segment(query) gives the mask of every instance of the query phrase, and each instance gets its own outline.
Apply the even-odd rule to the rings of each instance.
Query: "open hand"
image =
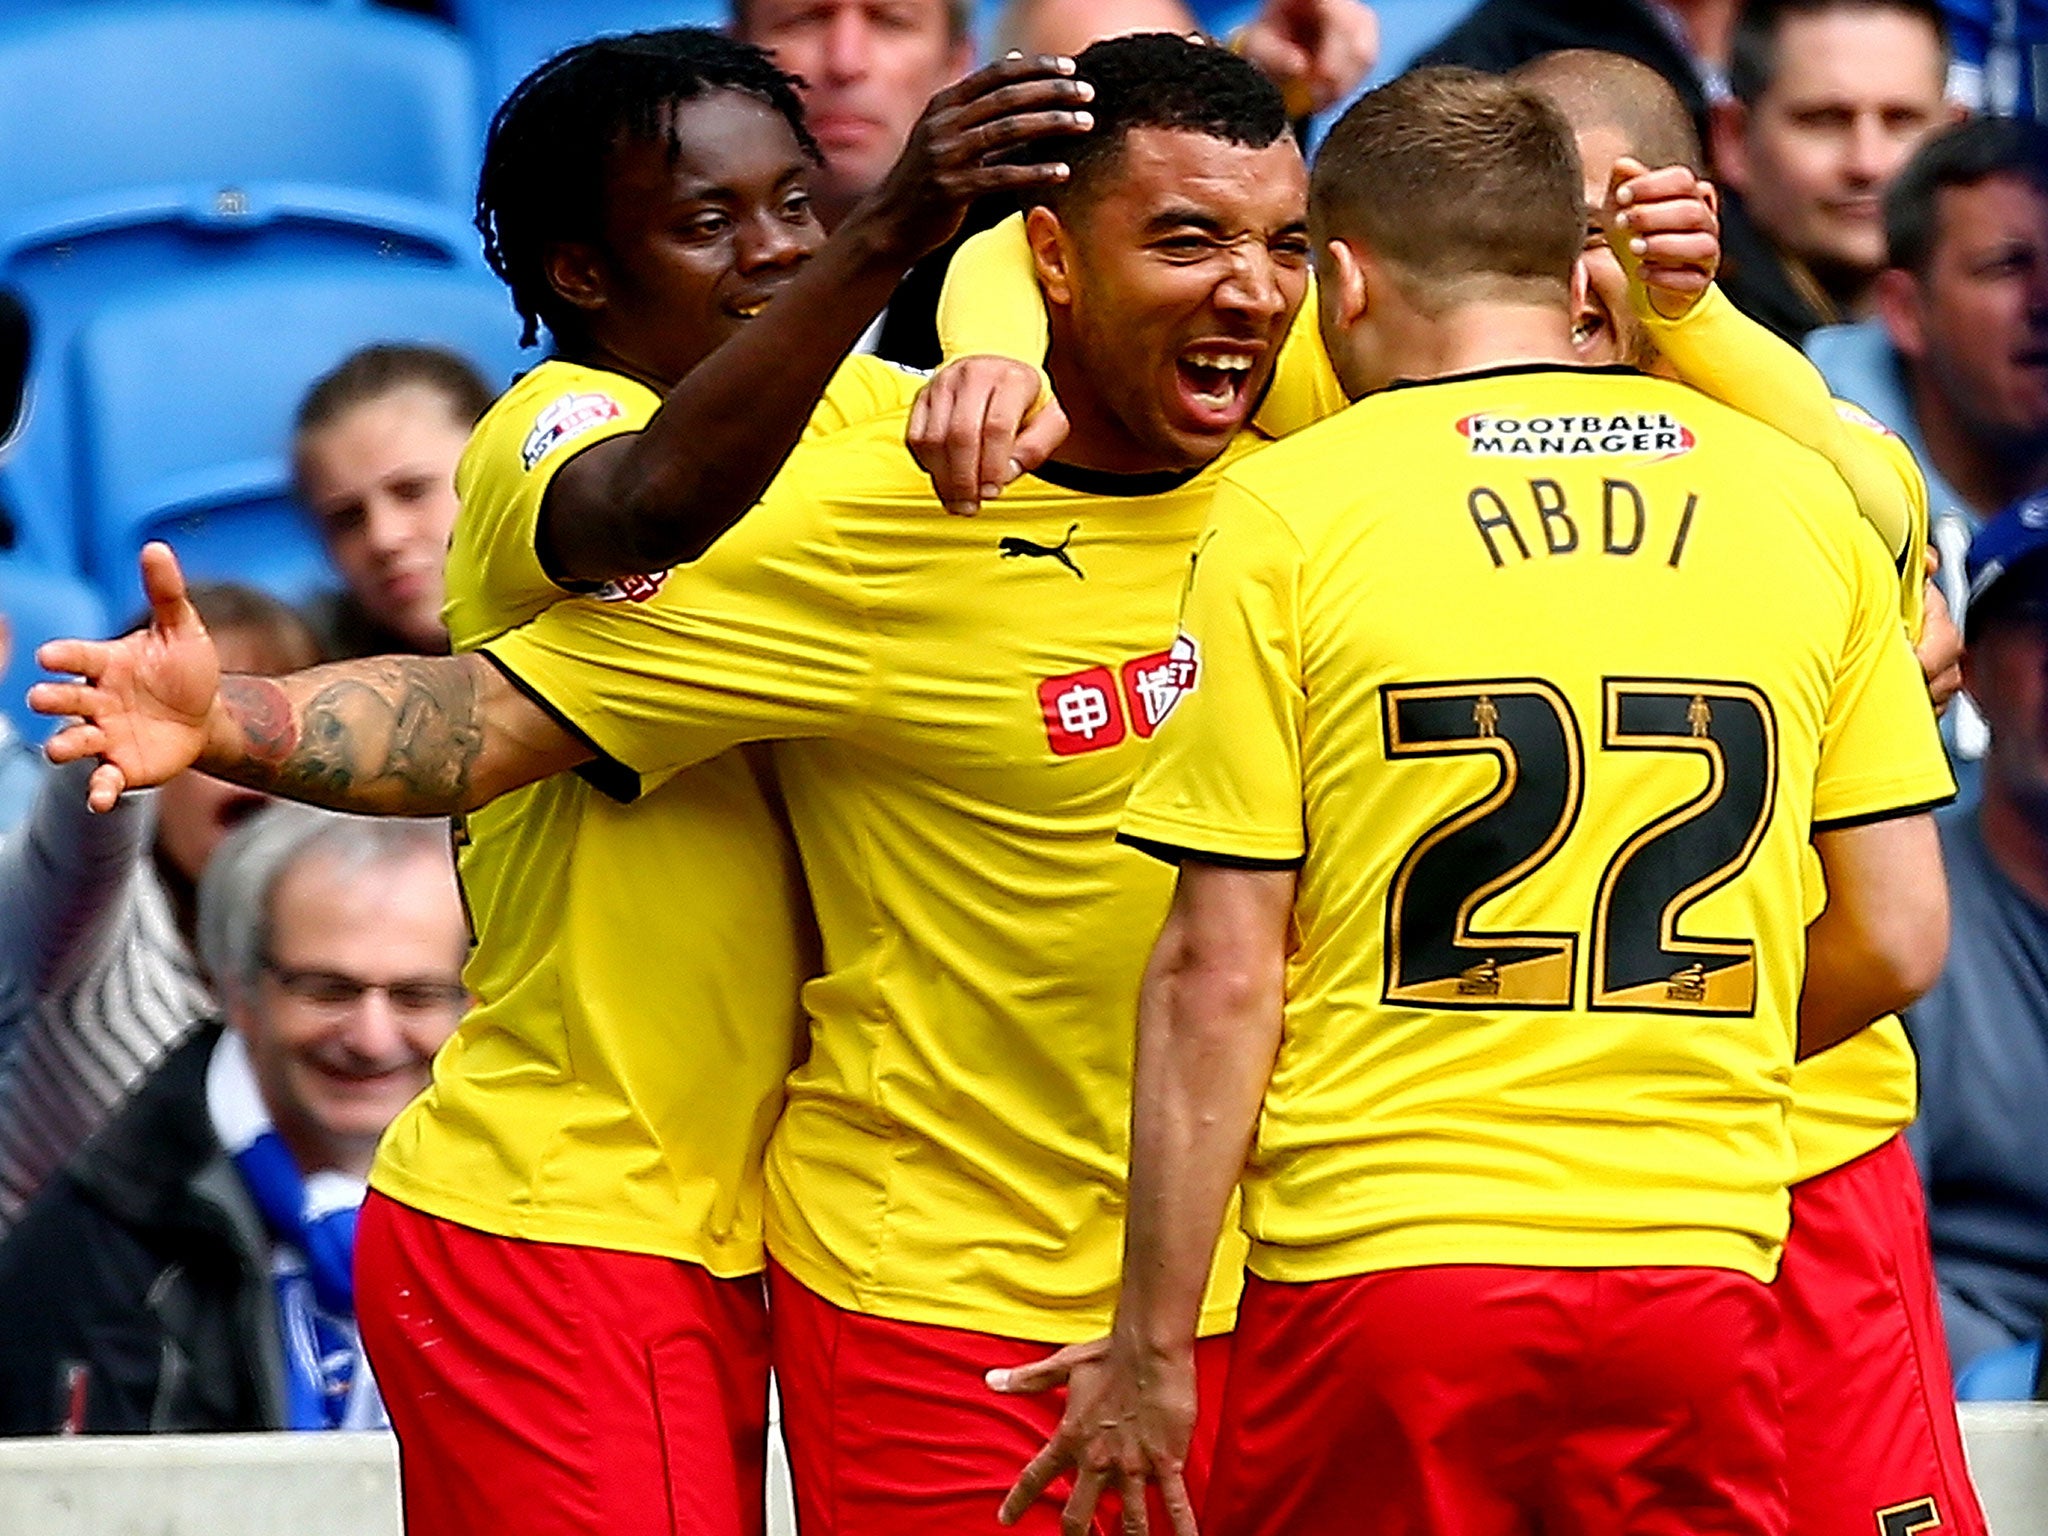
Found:
[[[151,542],[141,553],[142,578],[152,614],[149,627],[114,641],[52,640],[38,649],[37,662],[49,672],[74,675],[82,681],[40,683],[29,689],[29,703],[39,714],[78,717],[58,731],[44,747],[49,760],[60,764],[95,755],[103,760],[89,780],[88,803],[95,812],[109,811],[124,790],[159,785],[196,762],[206,742],[209,718],[217,697],[221,673],[214,645],[188,595],[183,575],[168,545]]]
[[[1622,157],[1615,162],[1601,219],[1611,247],[1632,281],[1639,281],[1656,313],[1668,319],[1681,319],[1712,283],[1720,257],[1717,195],[1712,186],[1683,165],[1652,170],[1632,158]]]
[[[936,495],[950,514],[971,515],[1016,479],[1043,464],[1067,436],[1068,420],[1038,369],[1009,358],[983,354],[956,359],[934,374],[917,396],[907,424],[906,444],[932,479]]]
[[[955,233],[970,203],[993,192],[1031,192],[1065,181],[1069,168],[1057,158],[1018,164],[1011,158],[1018,149],[1044,139],[1076,136],[1093,127],[1093,117],[1083,105],[1093,97],[1093,86],[1075,79],[1072,59],[1011,55],[979,70],[934,95],[911,132],[905,148],[877,189],[848,217],[865,222],[885,245],[919,256],[938,247]]]
[[[1062,1513],[1062,1536],[1088,1536],[1096,1506],[1104,1492],[1113,1489],[1120,1495],[1124,1536],[1148,1536],[1147,1484],[1156,1481],[1174,1536],[1200,1536],[1183,1475],[1196,1412],[1196,1377],[1191,1352],[1168,1360],[1110,1338],[1067,1347],[1040,1362],[991,1375],[990,1386],[1009,1393],[1029,1393],[1067,1386],[1067,1400],[1061,1423],[1046,1447],[1026,1466],[1002,1504],[997,1518],[1004,1526],[1017,1524],[1056,1478],[1071,1469],[1076,1482]]]

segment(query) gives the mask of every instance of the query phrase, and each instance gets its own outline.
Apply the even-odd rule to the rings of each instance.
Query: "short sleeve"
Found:
[[[1928,810],[1953,799],[1955,788],[1922,673],[1899,621],[1897,579],[1876,531],[1858,519],[1845,536],[1855,602],[1825,721],[1814,798],[1814,830],[1826,831]]]
[[[875,357],[858,354],[848,357],[834,375],[806,425],[802,440],[810,441],[911,406],[926,376]]]
[[[590,446],[643,429],[660,405],[659,397],[634,381],[589,370],[563,370],[556,376],[537,370],[491,409],[472,437],[456,472],[461,509],[447,562],[445,620],[456,650],[471,649],[560,597],[563,591],[544,568],[536,548],[540,509],[548,488],[562,467]]]
[[[585,777],[614,798],[629,800],[649,783],[742,742],[838,735],[857,719],[869,694],[874,634],[825,514],[807,503],[794,459],[762,504],[697,563],[598,597],[568,598],[484,647],[487,656],[511,682],[601,756]]]
[[[1120,824],[1120,839],[1158,856],[1251,868],[1293,868],[1305,855],[1302,737],[1305,714],[1299,623],[1301,551],[1291,531],[1258,499],[1226,478],[1198,547],[1173,655],[1187,673],[1186,690],[1155,735]]]

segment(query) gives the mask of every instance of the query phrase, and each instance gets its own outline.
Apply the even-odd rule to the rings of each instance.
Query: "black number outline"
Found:
[[[1581,938],[1577,932],[1508,931],[1474,935],[1470,920],[1482,905],[1521,882],[1554,856],[1576,827],[1584,799],[1583,735],[1569,701],[1553,684],[1533,677],[1385,686],[1381,691],[1383,747],[1389,761],[1484,755],[1494,757],[1500,774],[1491,790],[1440,820],[1409,847],[1390,885],[1384,918],[1382,1001],[1390,1005],[1478,1011],[1553,1011],[1574,1005]],[[1500,812],[1521,788],[1520,751],[1508,738],[1492,735],[1410,742],[1402,738],[1400,704],[1419,699],[1469,700],[1476,708],[1482,698],[1535,697],[1549,705],[1559,724],[1567,762],[1565,808],[1541,843],[1512,867],[1471,888],[1461,900],[1451,936],[1452,947],[1479,954],[1511,944],[1539,950],[1547,947],[1565,958],[1566,983],[1562,997],[1505,1000],[1496,995],[1475,995],[1468,999],[1420,994],[1420,989],[1455,980],[1457,974],[1418,981],[1404,977],[1402,936],[1405,899],[1418,864],[1440,843]]]
[[[1876,1521],[1881,1536],[1914,1536],[1914,1533],[1938,1529],[1942,1522],[1936,1501],[1930,1496],[1892,1506],[1876,1511]]]
[[[1679,931],[1686,912],[1704,898],[1742,877],[1774,818],[1779,772],[1778,729],[1770,699],[1755,686],[1721,679],[1604,678],[1602,751],[1683,753],[1705,757],[1709,766],[1709,781],[1699,794],[1630,834],[1603,871],[1594,902],[1587,988],[1588,1010],[1641,1012],[1687,1016],[1754,1017],[1757,993],[1756,939],[1702,938]],[[1612,903],[1615,887],[1646,846],[1708,815],[1724,802],[1728,788],[1728,765],[1724,745],[1710,734],[1682,735],[1622,734],[1618,716],[1623,699],[1629,697],[1688,702],[1697,699],[1739,700],[1753,707],[1762,729],[1764,777],[1759,808],[1736,855],[1669,896],[1658,913],[1658,943],[1664,952],[1679,944],[1696,953],[1725,955],[1749,962],[1749,999],[1739,1007],[1677,997],[1678,973],[1668,978],[1672,991],[1662,1005],[1637,998],[1619,1002],[1606,977],[1614,918]]]

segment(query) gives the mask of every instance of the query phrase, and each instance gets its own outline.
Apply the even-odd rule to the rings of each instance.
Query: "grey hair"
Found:
[[[277,884],[299,863],[316,856],[335,861],[351,872],[433,854],[450,855],[449,823],[443,818],[410,819],[363,817],[280,801],[261,810],[227,834],[209,860],[199,882],[197,897],[197,942],[201,963],[222,995],[250,990],[268,960],[272,937],[272,897]]]

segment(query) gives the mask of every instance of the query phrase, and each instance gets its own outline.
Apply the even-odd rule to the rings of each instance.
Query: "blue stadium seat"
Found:
[[[196,578],[245,580],[296,601],[333,582],[316,537],[290,497],[290,420],[307,386],[355,348],[381,340],[444,344],[468,357],[499,388],[523,365],[516,318],[500,285],[467,271],[367,267],[343,262],[185,286],[108,306],[79,332],[73,378],[87,570],[116,612],[141,600],[135,558],[144,541],[165,537]]]
[[[2038,1339],[1995,1350],[1974,1360],[1958,1377],[1956,1387],[1957,1401],[2023,1401],[2033,1399],[2042,1346]]]
[[[689,25],[723,29],[731,18],[729,0],[586,0],[573,4],[560,0],[450,0],[450,13],[473,50],[486,118],[521,79],[540,63],[568,46],[602,34]]]
[[[29,420],[0,480],[0,494],[21,530],[20,551],[53,565],[76,564],[75,453],[64,408],[72,336],[98,305],[162,282],[345,254],[393,265],[481,266],[467,211],[477,158],[476,93],[467,53],[448,28],[393,13],[267,0],[191,0],[179,5],[109,2],[48,8],[0,22],[0,142],[8,145],[7,175],[0,179],[0,279],[23,294],[38,331]]]
[[[26,740],[42,741],[58,722],[30,712],[24,694],[32,683],[46,676],[35,663],[34,650],[46,640],[59,637],[103,638],[111,632],[108,614],[97,592],[74,575],[54,572],[25,561],[0,558],[0,614],[6,615],[14,643],[6,668],[0,675],[0,703]]]
[[[185,4],[139,3],[48,7],[0,26],[0,141],[9,147],[7,174],[0,182],[0,245],[17,248],[22,221],[61,228],[68,219],[89,224],[109,198],[132,207],[139,189],[157,189],[166,208],[185,206],[193,218],[245,217],[223,193],[260,188],[332,187],[463,213],[472,193],[477,156],[474,83],[463,48],[444,26],[397,14],[261,0],[195,0]],[[273,193],[254,213],[271,214],[284,198]]]

